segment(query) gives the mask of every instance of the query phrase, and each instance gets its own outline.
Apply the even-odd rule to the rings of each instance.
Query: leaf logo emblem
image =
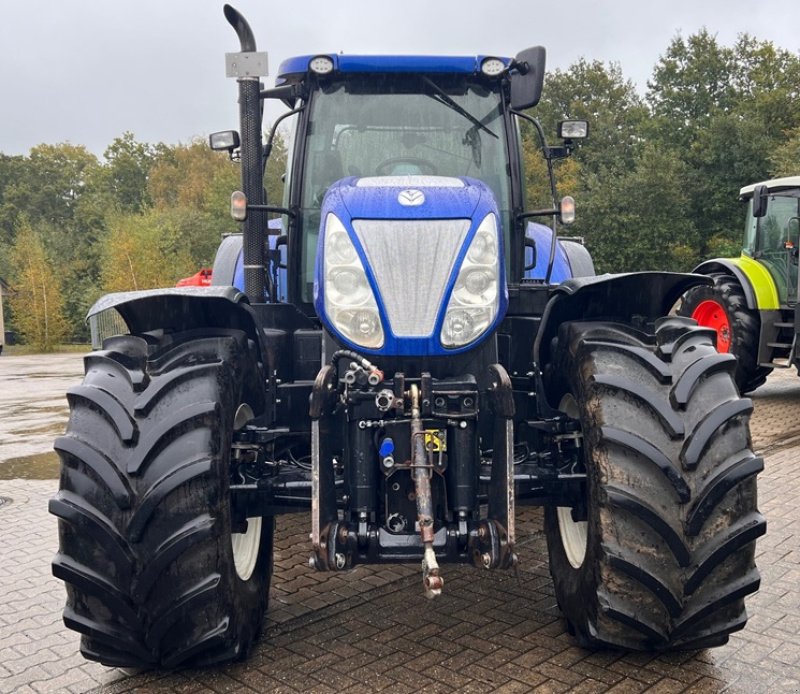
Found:
[[[399,204],[410,207],[423,205],[425,197],[422,191],[414,189],[408,189],[400,192],[398,196],[398,200]]]

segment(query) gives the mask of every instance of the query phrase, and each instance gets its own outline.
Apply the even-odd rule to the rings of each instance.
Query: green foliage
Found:
[[[685,186],[691,197],[691,215],[698,232],[698,252],[701,257],[714,256],[719,249],[740,248],[742,208],[736,203],[739,189],[745,185],[767,179],[775,172],[797,173],[797,145],[791,146],[791,134],[800,124],[800,56],[744,34],[732,47],[721,46],[706,29],[685,40],[679,36],[674,39],[654,70],[647,97],[653,116],[648,123],[648,140],[670,149],[687,164]]]
[[[556,70],[546,75],[543,100],[535,115],[540,118],[547,138],[554,139],[557,121],[568,119],[584,119],[590,123],[589,138],[578,145],[580,154],[579,159],[583,172],[620,171],[630,166],[642,141],[641,136],[642,125],[647,117],[647,109],[635,90],[633,83],[623,77],[619,64],[606,65],[598,61],[588,62],[581,58],[566,71]]]
[[[53,263],[47,257],[41,237],[33,228],[26,218],[22,218],[10,256],[15,271],[12,277],[12,292],[10,296],[10,304],[13,312],[15,328],[25,342],[31,345],[38,351],[52,351],[64,340],[69,328],[63,313],[63,301],[60,278]]]
[[[107,292],[150,289],[160,287],[174,286],[178,279],[193,272],[194,265],[185,237],[185,228],[175,224],[175,216],[168,210],[150,209],[141,214],[122,214],[109,221],[109,231],[104,241],[102,257],[102,287]]]
[[[769,159],[770,163],[770,174],[775,177],[800,175],[800,125],[786,132],[786,138],[782,144],[778,145],[770,155]]]
[[[629,171],[614,177],[607,176],[602,172],[588,177],[584,203],[574,230],[585,237],[587,245],[593,253],[598,272],[636,271],[657,269],[688,270],[699,260],[696,250],[697,231],[690,215],[689,198],[683,182],[687,174],[686,165],[670,151],[648,144],[641,149]]]

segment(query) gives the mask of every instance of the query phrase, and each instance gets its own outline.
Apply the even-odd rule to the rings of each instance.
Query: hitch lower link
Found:
[[[501,365],[491,365],[490,372],[492,383],[490,398],[495,417],[494,452],[487,518],[469,526],[467,541],[473,564],[483,569],[510,568],[516,565],[514,513],[513,440],[513,398],[510,379]],[[350,566],[358,548],[358,537],[375,533],[360,520],[357,534],[351,531],[349,524],[338,520],[331,452],[327,449],[331,439],[329,428],[331,418],[324,416],[329,409],[335,396],[335,368],[327,365],[319,372],[312,391],[310,411],[312,422],[312,550],[310,566],[318,570],[342,570]],[[413,383],[406,393],[410,404],[411,455],[410,468],[414,482],[418,529],[423,551],[422,574],[424,595],[431,599],[440,595],[444,584],[434,548],[434,514],[431,482],[434,466],[426,446],[424,425],[421,413],[419,387]]]

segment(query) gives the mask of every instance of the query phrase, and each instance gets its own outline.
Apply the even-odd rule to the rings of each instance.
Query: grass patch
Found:
[[[22,344],[23,345],[4,345],[2,352],[2,356],[18,356],[44,353],[35,349],[31,346]],[[88,352],[92,349],[90,344],[62,344],[48,354],[73,353],[84,353]]]

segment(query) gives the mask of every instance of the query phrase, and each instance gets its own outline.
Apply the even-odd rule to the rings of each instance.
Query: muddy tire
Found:
[[[71,411],[67,432],[54,445],[61,459],[60,490],[50,503],[50,511],[59,518],[60,549],[53,561],[53,574],[67,583],[67,602],[63,615],[66,626],[80,632],[83,656],[109,665],[144,668],[207,664],[243,657],[259,633],[266,608],[272,567],[273,517],[250,519],[246,532],[233,535],[230,492],[231,446],[235,412],[257,414],[263,409],[262,375],[253,344],[240,331],[190,331],[172,336],[147,335],[114,337],[85,358],[85,380],[67,393]]]
[[[747,621],[743,598],[758,589],[760,577],[754,562],[755,539],[765,532],[766,522],[756,508],[756,476],[764,464],[750,449],[749,420],[751,401],[740,397],[732,380],[733,356],[717,354],[709,330],[699,328],[689,319],[669,318],[658,323],[655,336],[642,334],[622,324],[572,323],[561,326],[558,339],[559,368],[552,370],[551,384],[563,410],[581,421],[587,483],[585,521],[575,520],[569,509],[545,509],[545,528],[556,597],[572,632],[583,647],[613,647],[637,650],[692,649],[722,644]]]
[[[758,359],[761,321],[758,311],[749,309],[741,285],[735,277],[722,274],[713,274],[714,286],[696,286],[687,292],[678,313],[682,316],[693,318],[700,325],[713,328],[717,333],[717,348],[720,353],[734,353],[738,361],[734,374],[735,381],[741,393],[751,392],[763,384],[773,368],[758,365]]]

